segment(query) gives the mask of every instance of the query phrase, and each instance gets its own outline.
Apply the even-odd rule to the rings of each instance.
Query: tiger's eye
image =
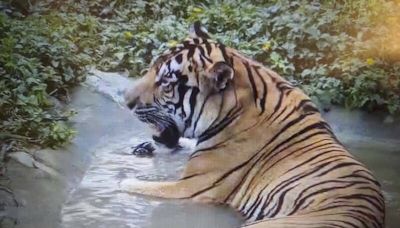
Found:
[[[169,92],[172,91],[173,87],[173,85],[172,84],[168,84],[168,85],[163,86],[165,92]]]

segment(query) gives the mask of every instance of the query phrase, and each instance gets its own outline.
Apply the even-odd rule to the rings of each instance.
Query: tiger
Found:
[[[124,179],[120,184],[121,190],[130,194],[138,194],[169,199],[184,199],[196,202],[228,205],[242,215],[244,222],[241,227],[252,228],[293,227],[384,227],[385,213],[385,203],[380,184],[369,169],[353,157],[335,135],[312,100],[300,89],[272,70],[242,54],[237,50],[212,39],[205,28],[198,21],[191,26],[188,37],[176,46],[169,49],[153,61],[147,72],[125,91],[126,104],[139,119],[147,123],[158,132],[155,139],[171,148],[177,147],[180,137],[195,139],[196,143],[178,180],[168,181],[146,181],[133,178]]]

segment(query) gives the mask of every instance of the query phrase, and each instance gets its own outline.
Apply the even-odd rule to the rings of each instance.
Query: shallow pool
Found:
[[[159,200],[151,198],[127,194],[119,191],[118,184],[123,178],[132,177],[148,180],[164,180],[177,178],[184,165],[189,153],[185,150],[172,154],[163,154],[150,158],[139,158],[130,154],[132,145],[136,145],[144,135],[138,135],[129,142],[110,142],[99,149],[94,158],[91,166],[87,172],[80,185],[71,195],[62,210],[62,227],[133,227],[164,228],[211,227],[225,228],[238,227],[242,220],[235,212],[226,207],[218,207],[211,205],[194,204],[188,201]]]
[[[238,214],[228,208],[209,205],[196,204],[186,201],[159,200],[152,198],[126,194],[118,190],[118,182],[125,178],[132,177],[148,180],[164,180],[178,178],[188,156],[189,152],[184,150],[173,154],[163,154],[150,158],[139,158],[130,154],[132,145],[136,145],[148,136],[143,133],[128,141],[120,141],[108,142],[104,145],[100,146],[91,166],[87,172],[80,185],[72,194],[62,210],[62,227],[147,227],[152,228],[169,227],[173,228],[202,227],[209,228],[214,227],[223,228],[238,227],[242,221]],[[387,227],[400,227],[400,149],[392,146],[386,146],[382,144],[368,144],[353,141],[348,147],[351,152],[373,170],[383,186],[387,205]]]
[[[383,188],[386,205],[386,228],[396,228],[400,227],[400,147],[395,147],[388,144],[388,145],[372,143],[358,143],[354,142],[348,146],[348,149],[361,161],[371,169],[381,184]]]

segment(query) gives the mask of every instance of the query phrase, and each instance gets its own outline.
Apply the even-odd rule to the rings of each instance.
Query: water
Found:
[[[354,155],[371,169],[383,187],[383,192],[386,203],[386,228],[396,228],[400,227],[400,147],[396,147],[389,144],[362,143],[362,144],[354,142],[348,146],[353,155]]]
[[[80,185],[72,194],[62,210],[62,227],[103,227],[156,228],[163,227],[167,228],[208,227],[216,227],[223,228],[238,227],[241,222],[240,216],[228,208],[209,205],[195,204],[188,201],[170,200],[163,200],[128,194],[120,191],[118,185],[122,179],[134,177],[145,180],[169,180],[178,178],[188,156],[189,152],[184,150],[171,154],[160,154],[152,158],[139,158],[131,155],[131,147],[143,141],[139,139],[150,137],[142,132],[129,141],[121,141],[107,142],[107,145],[100,146],[91,166],[87,172]]]
[[[344,143],[352,154],[366,165],[374,174],[377,180],[381,183],[386,203],[386,228],[396,228],[400,227],[400,123],[399,119],[393,122],[389,121],[386,113],[378,112],[370,113],[358,110],[349,110],[335,106],[329,113],[323,113],[324,117],[331,126],[333,130],[337,135],[340,141]]]
[[[107,145],[100,146],[93,163],[87,172],[79,187],[72,194],[62,210],[62,227],[109,227],[152,228],[169,227],[173,228],[202,227],[216,227],[221,228],[238,227],[242,220],[236,213],[227,208],[210,205],[195,204],[187,201],[181,201],[163,200],[128,194],[119,191],[118,184],[122,179],[134,177],[146,180],[169,180],[178,178],[188,156],[189,152],[184,150],[173,154],[160,154],[152,158],[139,158],[130,154],[132,145],[140,143],[144,137],[148,137],[144,132],[129,141],[121,141],[107,142]],[[383,185],[384,193],[387,203],[387,227],[400,227],[400,178],[399,174],[400,168],[400,149],[390,146],[352,142],[348,147],[350,151],[370,168]]]

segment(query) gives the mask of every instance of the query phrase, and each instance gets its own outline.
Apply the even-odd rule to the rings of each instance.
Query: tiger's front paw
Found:
[[[147,181],[143,181],[136,179],[123,179],[119,184],[120,190],[124,192],[140,194],[145,194],[146,190],[145,191]]]
[[[131,148],[133,149],[132,154],[137,156],[140,157],[152,157],[155,149],[151,142],[145,142]]]

